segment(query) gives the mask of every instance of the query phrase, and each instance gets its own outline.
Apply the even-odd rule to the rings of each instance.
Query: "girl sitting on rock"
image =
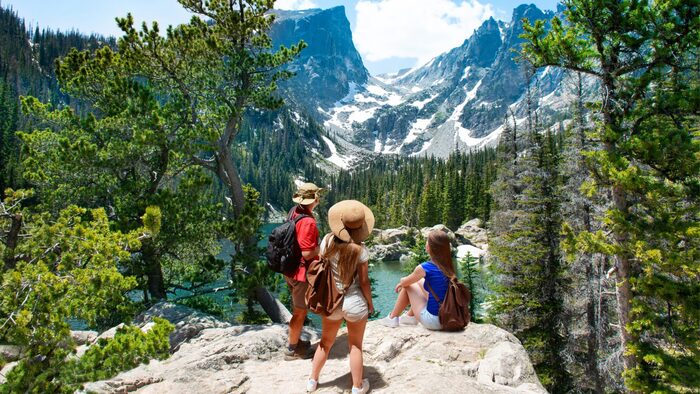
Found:
[[[326,235],[321,243],[320,254],[329,260],[337,289],[342,292],[345,288],[342,307],[337,308],[331,315],[322,317],[322,335],[312,362],[312,370],[307,383],[307,392],[316,391],[320,372],[326,361],[343,320],[347,323],[350,368],[352,379],[352,394],[365,394],[369,389],[369,381],[363,378],[363,362],[362,345],[365,328],[369,314],[374,313],[368,270],[369,251],[362,243],[371,233],[375,221],[372,211],[357,200],[346,200],[338,203],[329,209],[328,214],[329,225],[332,232]]]
[[[426,249],[432,261],[425,262],[417,266],[411,274],[400,279],[399,283],[395,287],[398,297],[394,307],[388,316],[380,320],[381,324],[390,327],[397,327],[401,324],[415,325],[418,321],[426,328],[430,330],[441,330],[441,325],[438,316],[439,306],[445,296],[449,283],[449,277],[455,277],[455,270],[452,259],[450,240],[446,233],[438,230],[433,230],[427,236]],[[407,314],[401,315],[409,304],[411,308]],[[431,295],[431,289],[435,295]],[[439,298],[439,303],[435,298]]]

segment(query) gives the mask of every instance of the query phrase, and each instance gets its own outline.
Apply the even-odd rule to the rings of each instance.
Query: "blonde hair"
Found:
[[[447,276],[451,278],[456,276],[455,269],[453,264],[450,239],[444,231],[434,230],[428,234],[427,240],[429,248],[429,254],[434,264]]]
[[[338,259],[337,267],[341,281],[346,287],[350,285],[354,278],[362,249],[360,245],[353,242],[345,242],[334,235],[330,234],[323,257],[330,258],[337,255]]]

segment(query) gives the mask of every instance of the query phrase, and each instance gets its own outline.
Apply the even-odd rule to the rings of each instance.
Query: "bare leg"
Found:
[[[420,315],[422,311],[426,307],[428,299],[427,293],[424,291],[423,287],[424,279],[421,279],[420,281],[409,286],[405,288],[405,290],[408,296],[411,307],[414,317],[420,321]]]
[[[289,323],[289,332],[288,343],[291,347],[296,345],[299,341],[303,324],[307,314],[307,310],[302,308],[294,308],[293,312],[292,317]]]
[[[398,295],[395,305],[393,309],[390,314],[390,317],[397,317],[405,310],[409,303],[409,299],[406,290],[402,288]]]
[[[330,351],[336,338],[338,329],[339,329],[343,320],[331,320],[324,317],[322,319],[322,336],[315,353],[312,362],[312,369],[310,379],[318,381],[321,370],[327,360]]]
[[[362,387],[363,373],[363,358],[362,345],[367,319],[364,319],[357,322],[346,322],[348,330],[348,341],[350,357],[350,368],[354,387]]]

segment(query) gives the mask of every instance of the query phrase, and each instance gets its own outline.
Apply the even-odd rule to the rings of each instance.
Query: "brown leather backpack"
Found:
[[[344,295],[344,291],[342,292],[337,289],[334,279],[329,259],[323,257],[312,262],[309,266],[306,273],[308,285],[305,295],[308,307],[313,312],[320,315],[327,316],[333,313],[338,307],[342,306]]]
[[[459,281],[456,277],[449,278],[448,287],[442,304],[429,283],[426,281],[431,294],[440,305],[438,317],[443,331],[459,331],[464,329],[469,323],[471,318],[469,306],[471,298],[471,293],[467,287]]]

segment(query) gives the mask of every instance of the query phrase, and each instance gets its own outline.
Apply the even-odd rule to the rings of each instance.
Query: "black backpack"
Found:
[[[299,266],[302,256],[296,236],[296,223],[303,218],[308,217],[310,215],[301,214],[292,220],[288,220],[281,225],[272,230],[268,238],[268,242],[266,254],[268,266],[272,271],[281,273],[287,276],[292,276]]]

